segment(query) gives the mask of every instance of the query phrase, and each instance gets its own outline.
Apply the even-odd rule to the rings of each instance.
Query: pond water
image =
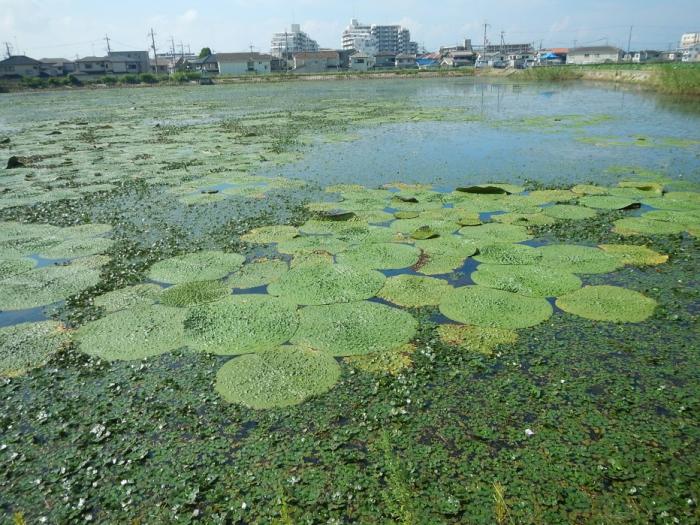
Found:
[[[0,522],[97,523],[498,523],[693,523],[698,497],[700,351],[698,256],[700,160],[700,106],[695,102],[594,84],[526,84],[465,78],[314,82],[61,91],[0,96],[1,156],[19,155],[27,165],[1,175],[0,181],[0,371]],[[206,342],[232,346],[259,337],[281,338],[265,355],[313,340],[334,356],[309,371],[278,369],[270,362],[232,383],[284,397],[337,369],[339,375],[318,393],[256,411],[223,395],[219,376],[229,365],[257,360],[226,348],[222,355],[184,336],[183,330],[224,326]],[[349,290],[356,318],[328,321],[327,333],[300,336],[284,327],[310,312],[336,311]],[[591,313],[559,300],[587,288],[616,286],[617,309],[595,297]],[[191,307],[199,292],[211,306],[239,300],[268,306],[239,316],[254,329],[233,331],[240,319],[230,312]],[[375,340],[402,345],[363,357],[334,345],[374,345]],[[481,290],[474,301],[443,309],[443,298],[468,288]],[[319,214],[335,207],[358,214],[350,223],[319,220]],[[639,251],[614,261],[601,245],[631,245]],[[514,183],[497,194],[472,193],[465,185]],[[421,281],[425,297],[410,288],[375,289],[401,280]],[[511,264],[532,268],[521,277],[495,274]],[[379,330],[368,312],[380,312],[396,326]],[[278,284],[300,267],[297,289]],[[336,294],[331,300],[304,297],[306,291]],[[22,322],[49,332],[10,331]],[[434,239],[414,242],[425,223]],[[607,187],[556,191],[586,182]],[[554,268],[566,283],[541,280]],[[585,200],[597,191],[608,193],[601,204]],[[498,314],[483,322],[481,309],[495,307]],[[341,330],[355,322],[366,324],[349,336]],[[205,262],[172,263],[195,253]],[[514,300],[530,306],[511,316]],[[453,327],[466,328],[463,341],[454,338]],[[282,299],[267,296],[271,282]],[[322,350],[295,350],[318,358]]]

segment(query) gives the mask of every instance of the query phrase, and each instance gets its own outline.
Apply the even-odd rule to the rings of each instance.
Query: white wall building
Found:
[[[272,72],[272,56],[253,52],[242,53],[217,53],[215,57],[218,64],[218,70],[220,75],[268,74]]]
[[[290,58],[292,54],[303,53],[319,52],[319,46],[317,42],[309,37],[306,33],[302,31],[299,24],[292,24],[290,32],[276,33],[273,35],[271,43],[271,55],[278,58]]]
[[[683,50],[682,61],[685,62],[700,62],[700,43],[688,48]]]
[[[376,38],[372,33],[372,26],[359,23],[357,19],[352,19],[350,24],[345,30],[342,35],[342,49],[347,50],[355,50],[361,53],[372,55],[376,54],[378,51]]]
[[[696,45],[700,44],[700,32],[696,32],[694,33],[687,33],[682,35],[680,43],[680,49],[687,49],[691,48]]]
[[[581,47],[570,50],[567,57],[566,64],[583,65],[613,63],[617,63],[622,60],[624,53],[621,49],[610,46],[599,46],[595,47]]]
[[[416,54],[418,49],[417,43],[411,41],[411,34],[409,30],[399,25],[370,25],[362,24],[354,18],[342,34],[342,48],[346,50],[354,49],[360,52],[370,55],[377,55],[375,53]]]

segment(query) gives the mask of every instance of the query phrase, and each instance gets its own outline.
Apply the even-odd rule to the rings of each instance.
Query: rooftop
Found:
[[[272,56],[268,54],[263,54],[256,52],[242,52],[238,53],[218,53],[214,56],[216,61],[221,62],[239,62],[251,60],[272,60]]]
[[[619,48],[611,46],[593,46],[589,47],[580,47],[569,50],[569,54],[579,54],[594,53],[613,54],[621,52]]]
[[[6,66],[36,65],[41,65],[43,64],[39,61],[23,55],[16,55],[8,58],[0,62],[1,65]]]
[[[320,51],[318,52],[308,52],[296,53],[293,55],[294,59],[306,60],[315,59],[335,59],[339,58],[339,53],[336,51]]]

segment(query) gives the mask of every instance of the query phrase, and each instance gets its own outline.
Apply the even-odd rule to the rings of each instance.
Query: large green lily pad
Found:
[[[283,225],[277,225],[273,226],[268,226],[254,229],[241,237],[243,241],[256,244],[271,244],[291,240],[299,235],[299,231],[296,227]]]
[[[464,227],[459,230],[459,234],[473,241],[479,246],[496,242],[504,242],[515,243],[524,241],[532,238],[525,227],[517,225],[497,223],[490,223],[479,226],[471,227]]]
[[[70,341],[70,337],[59,322],[48,321],[35,323],[26,323],[8,327],[0,328],[0,376],[11,377],[19,376],[34,368],[42,366],[49,360],[50,356],[59,350]]]
[[[80,351],[110,361],[123,361],[138,360],[163,354],[175,350],[184,346],[183,322],[186,316],[186,310],[158,305],[146,305],[119,311],[83,325],[76,333],[75,338],[80,344]]]
[[[437,331],[440,338],[443,343],[463,349],[472,352],[480,353],[486,355],[491,355],[500,345],[513,344],[518,341],[518,336],[517,332],[507,329],[466,325],[460,325],[446,324],[438,327]]]
[[[413,246],[407,244],[385,243],[363,243],[344,252],[339,254],[336,259],[338,263],[359,268],[380,269],[400,269],[409,267],[415,264],[418,260],[420,256],[420,250]]]
[[[240,254],[209,251],[188,254],[161,261],[153,265],[147,276],[154,281],[173,284],[179,284],[194,281],[216,280],[226,276],[243,265],[245,257]]]
[[[299,266],[294,268],[284,275],[277,281],[268,286],[268,294],[281,297],[287,301],[302,305],[319,305],[359,301],[373,297],[382,287],[386,279],[384,275],[371,269],[335,264],[318,263]]]
[[[555,297],[579,289],[582,285],[582,281],[574,274],[564,271],[539,265],[511,265],[481,264],[476,272],[472,273],[471,278],[476,284],[533,297]]]
[[[582,220],[592,218],[596,216],[597,212],[592,209],[586,207],[570,205],[556,205],[542,209],[543,213],[548,216],[556,219],[567,220]]]
[[[624,265],[641,266],[652,266],[662,264],[668,261],[669,257],[659,253],[644,246],[617,244],[618,245],[607,244],[598,246],[604,251],[618,258]]]
[[[308,235],[299,237],[286,241],[281,242],[276,246],[279,253],[290,255],[318,252],[326,252],[332,254],[337,254],[347,249],[348,243],[331,236]]]
[[[474,256],[474,259],[483,263],[489,263],[503,265],[524,265],[537,264],[543,257],[541,251],[527,245],[506,243],[494,243],[480,246],[478,255]]]
[[[113,246],[114,242],[110,239],[100,237],[94,238],[88,238],[80,237],[78,238],[70,238],[58,244],[40,250],[39,254],[42,258],[51,259],[68,259],[92,255],[104,252],[108,250]]]
[[[231,287],[220,281],[195,281],[180,284],[163,291],[160,297],[160,303],[167,306],[180,307],[185,307],[213,302],[231,294]]]
[[[538,248],[543,257],[540,264],[577,274],[600,274],[613,272],[623,266],[619,259],[597,248],[577,245],[551,245]]]
[[[682,224],[664,221],[649,219],[643,216],[641,217],[630,217],[617,220],[614,224],[614,231],[624,236],[633,235],[676,235],[684,231],[688,228]]]
[[[162,292],[162,288],[154,284],[141,284],[106,293],[94,299],[94,304],[105,309],[107,313],[111,313],[137,306],[144,306],[153,304]]]
[[[326,306],[311,306],[301,310],[299,330],[291,341],[295,344],[320,350],[334,356],[348,356],[369,354],[392,350],[410,341],[415,335],[419,323],[408,312],[377,303],[364,301],[359,302]]]
[[[543,298],[535,298],[482,286],[466,286],[452,291],[443,298],[440,305],[440,311],[450,319],[465,324],[487,327],[510,329],[524,328],[538,325],[551,317],[553,310],[549,302]]]
[[[272,349],[287,342],[296,332],[298,325],[296,306],[278,298],[262,295],[239,295],[227,297],[217,302],[194,307],[190,311],[185,321],[185,339],[189,346],[196,350],[219,355],[240,355],[250,353],[256,353]]]
[[[409,275],[399,275],[401,276],[392,277],[387,280],[383,288],[379,292],[378,296],[390,302],[400,306],[409,307],[416,307],[434,305],[438,305],[444,295],[453,288],[444,280],[428,277]]]
[[[246,289],[254,288],[270,284],[278,279],[288,271],[288,263],[278,259],[263,259],[246,264],[238,270],[226,280],[227,284],[233,288]]]
[[[36,266],[36,262],[34,260],[26,258],[20,258],[16,259],[0,259],[0,280],[1,280],[31,271]]]
[[[591,196],[582,197],[579,201],[581,205],[591,208],[606,210],[619,210],[639,207],[639,201],[628,197],[609,196],[605,195],[601,196],[593,195]]]
[[[337,383],[341,375],[340,367],[334,358],[324,353],[305,348],[285,346],[255,354],[241,356],[226,363],[219,371],[216,378],[216,390],[226,401],[243,405],[257,410],[288,407],[299,404],[314,396],[327,392]]]
[[[569,313],[593,320],[620,323],[638,323],[647,319],[654,313],[657,302],[635,291],[613,286],[587,286],[575,292],[557,299],[556,303],[559,308]]]

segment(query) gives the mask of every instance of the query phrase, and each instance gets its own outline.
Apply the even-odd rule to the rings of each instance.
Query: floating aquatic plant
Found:
[[[485,244],[479,248],[479,253],[473,257],[478,261],[484,263],[489,263],[501,265],[525,265],[536,264],[541,261],[543,255],[540,251],[530,246],[520,244],[502,243]]]
[[[33,308],[58,302],[84,289],[97,284],[100,279],[100,272],[96,269],[88,268],[74,265],[66,266],[49,266],[36,269],[7,278],[0,282],[0,304],[3,310],[17,310]]]
[[[155,303],[162,291],[160,286],[153,284],[141,284],[117,290],[99,296],[94,299],[95,306],[102,307],[109,313],[139,306],[145,306]]]
[[[593,320],[620,323],[639,323],[649,318],[654,312],[657,305],[656,301],[634,291],[618,287],[604,285],[606,286],[588,286],[570,294],[557,299],[556,303],[559,308],[569,313]]]
[[[476,272],[472,273],[471,278],[476,284],[533,297],[555,297],[576,290],[582,286],[581,280],[572,273],[539,265],[513,265],[481,264]]]
[[[287,241],[280,242],[277,246],[277,251],[283,254],[292,255],[317,252],[326,252],[332,254],[337,254],[347,249],[348,243],[331,236],[321,236],[312,235],[308,236],[297,237]]]
[[[75,338],[80,344],[80,351],[110,361],[125,361],[136,360],[159,355],[172,351],[184,346],[183,322],[186,316],[186,310],[158,305],[145,305],[119,311],[83,325],[76,333]]]
[[[414,219],[418,218],[420,215],[420,213],[416,211],[398,211],[394,213],[394,217],[399,220],[403,220]]]
[[[575,193],[582,195],[606,195],[609,193],[607,188],[595,185],[583,184],[572,186],[571,190]]]
[[[352,303],[323,306],[309,306],[300,311],[299,329],[292,339],[292,343],[322,351],[334,356],[348,356],[369,354],[392,350],[410,341],[416,333],[418,323],[408,312],[373,302],[362,301]]]
[[[214,280],[222,278],[242,266],[245,260],[244,256],[237,254],[211,251],[193,253],[164,260],[152,265],[147,277],[155,281],[173,284],[177,284],[200,280]]]
[[[416,307],[432,305],[438,305],[445,294],[453,288],[444,280],[428,277],[409,275],[401,275],[388,279],[378,294],[378,296],[390,302],[400,306],[409,307]]]
[[[18,259],[0,259],[0,280],[27,272],[31,270],[36,266],[36,262],[34,260],[26,258],[20,258]]]
[[[600,196],[596,195],[586,196],[579,199],[579,203],[582,205],[590,208],[606,210],[621,210],[634,208],[638,208],[640,205],[639,201],[631,198],[608,195]]]
[[[415,240],[426,240],[436,238],[440,236],[440,234],[434,231],[428,226],[424,226],[417,229],[412,233],[411,233],[410,237]]]
[[[659,253],[644,246],[616,244],[617,245],[607,244],[598,246],[604,251],[620,259],[623,264],[635,266],[652,266],[662,264],[668,261],[669,257]]]
[[[65,346],[70,340],[69,334],[65,331],[60,323],[49,321],[44,322],[19,324],[13,326],[0,328],[0,376],[13,377],[21,375],[30,370],[44,365],[53,354]]]
[[[160,297],[160,303],[167,306],[180,307],[185,307],[213,302],[231,294],[231,287],[220,281],[193,281],[195,282],[183,283],[167,289],[163,291]]]
[[[440,311],[450,319],[465,324],[487,327],[510,329],[524,328],[534,326],[543,322],[550,318],[553,312],[550,302],[543,298],[535,298],[483,286],[467,286],[455,289],[446,295],[440,303]]]
[[[543,213],[548,216],[558,219],[567,220],[582,220],[592,218],[596,216],[597,212],[592,209],[584,207],[571,205],[556,205],[542,209]]]
[[[391,350],[373,354],[346,357],[345,361],[352,366],[362,371],[372,374],[384,374],[397,375],[413,365],[412,355],[416,352],[416,345],[409,343]]]
[[[450,235],[458,229],[457,222],[435,219],[423,219],[421,216],[415,219],[397,220],[391,224],[391,228],[396,231],[408,235],[410,235],[419,229],[425,227],[442,236]]]
[[[244,355],[228,362],[218,372],[216,378],[216,390],[226,401],[243,405],[257,410],[287,407],[302,403],[311,397],[330,391],[340,378],[341,370],[335,359],[327,354],[304,348],[286,346],[264,351],[258,354]]]
[[[550,245],[538,248],[543,257],[541,264],[551,267],[577,274],[597,274],[610,273],[623,266],[619,259],[597,248],[577,245]]]
[[[284,275],[277,281],[268,286],[268,294],[281,297],[288,301],[301,305],[319,305],[359,301],[373,297],[382,287],[386,279],[383,274],[365,267],[348,266],[340,264],[325,264],[321,263],[298,266]]]
[[[283,225],[274,225],[254,229],[241,237],[243,241],[256,244],[266,244],[279,243],[285,241],[291,240],[299,235],[299,231],[296,227]]]
[[[622,235],[673,235],[681,233],[687,229],[685,225],[671,222],[654,220],[643,217],[631,217],[620,219],[614,222],[614,231]]]
[[[107,251],[113,246],[114,242],[110,239],[98,237],[96,238],[70,238],[60,243],[40,250],[39,255],[44,258],[49,259],[69,259],[87,256]]]
[[[254,288],[270,284],[276,280],[288,271],[288,264],[284,261],[277,259],[263,259],[244,265],[231,276],[227,278],[226,282],[230,287],[242,289]]]
[[[543,213],[539,209],[534,213],[518,213],[512,212],[493,216],[492,219],[496,222],[524,226],[542,226],[551,225],[556,223],[556,219]]]
[[[518,341],[518,336],[517,332],[507,329],[488,327],[484,327],[469,325],[460,325],[446,324],[438,327],[437,332],[442,342],[448,345],[455,346],[468,351],[480,353],[486,355],[492,355],[495,350],[502,345],[513,344]]]
[[[510,184],[482,184],[480,185],[462,187],[458,187],[456,191],[464,193],[479,194],[513,194],[522,192],[524,188]]]
[[[256,353],[275,348],[287,342],[297,330],[298,320],[295,306],[284,300],[264,295],[238,295],[228,297],[213,303],[192,307],[185,321],[185,338],[189,346],[198,351],[221,355],[240,355],[250,353]]]
[[[413,246],[406,244],[384,243],[370,243],[368,244],[361,244],[342,253],[337,256],[338,263],[358,268],[381,269],[398,269],[410,267],[416,263],[420,256],[420,250]]]
[[[473,241],[479,246],[496,242],[508,242],[515,243],[524,241],[532,238],[525,227],[517,225],[496,223],[490,223],[479,226],[471,227],[464,227],[458,231],[461,235]]]
[[[527,196],[530,202],[540,204],[555,203],[566,203],[572,201],[579,196],[569,190],[552,189],[554,190],[539,190],[530,192]]]

